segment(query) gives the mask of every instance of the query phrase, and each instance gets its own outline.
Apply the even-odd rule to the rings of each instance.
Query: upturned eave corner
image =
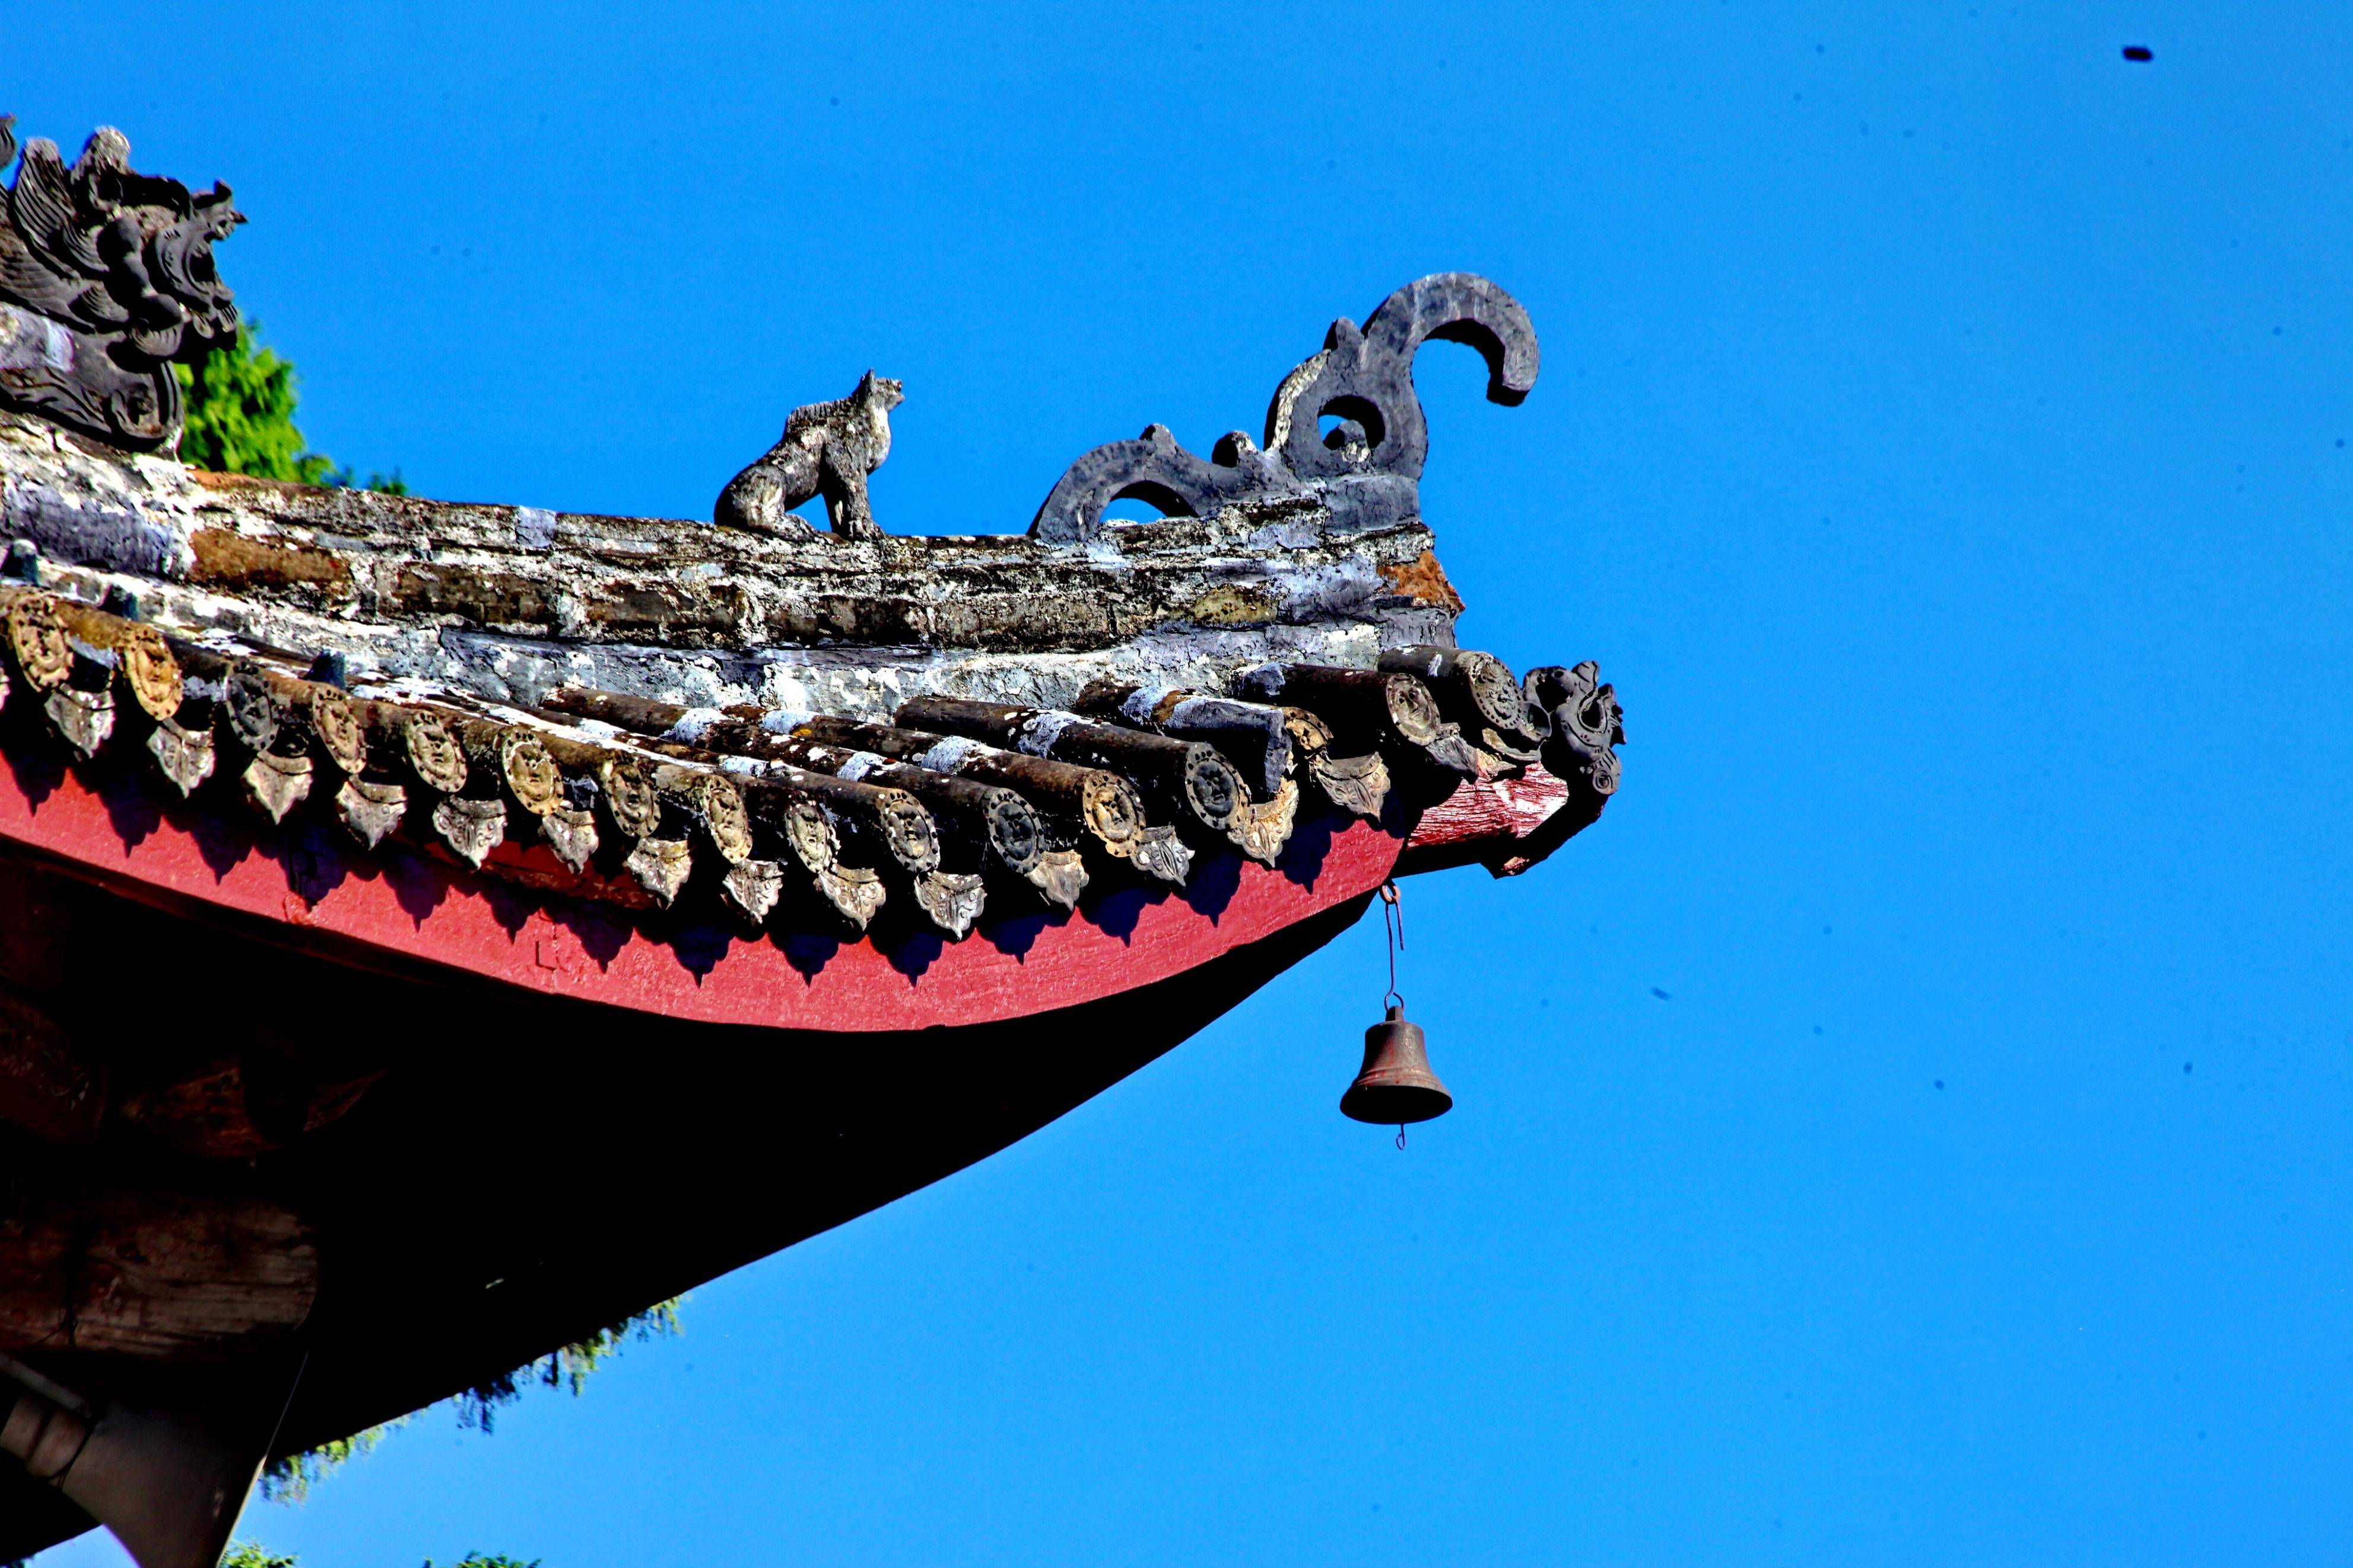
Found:
[[[895,535],[874,481],[904,387],[870,370],[845,397],[801,405],[698,520],[448,502],[192,470],[174,459],[180,365],[237,331],[210,250],[241,220],[227,198],[132,173],[122,138],[101,132],[75,163],[29,142],[0,232],[0,1559],[106,1522],[145,1568],[210,1568],[258,1466],[465,1389],[648,1303],[863,1213],[1022,1138],[1183,1040],[1348,927],[1397,877],[1472,864],[1514,877],[1595,820],[1618,789],[1623,713],[1591,662],[1517,671],[1455,639],[1462,603],[1419,505],[1428,437],[1410,368],[1431,338],[1473,347],[1502,405],[1529,395],[1539,359],[1527,313],[1487,279],[1441,273],[1400,289],[1281,379],[1261,426],[1192,454],[1163,426],[1083,454],[1053,485],[1023,534]],[[607,1190],[616,1146],[664,1169],[663,1189],[548,1214],[551,1184]],[[586,1044],[627,1041],[627,1092],[578,1070]],[[110,1000],[130,981],[164,1024],[132,1028]],[[417,1164],[414,1149],[464,1145],[470,1160]]]

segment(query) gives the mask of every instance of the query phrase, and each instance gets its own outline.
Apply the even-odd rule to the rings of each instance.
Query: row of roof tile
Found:
[[[97,608],[33,587],[0,586],[0,708],[37,710],[40,723],[83,758],[134,743],[183,797],[227,784],[274,825],[306,805],[323,809],[370,851],[396,835],[494,873],[624,905],[670,907],[696,886],[750,924],[868,929],[896,892],[907,895],[922,922],[960,940],[996,894],[1065,910],[1102,876],[1184,884],[1197,851],[1229,847],[1263,864],[1279,860],[1303,810],[1377,818],[1441,796],[1461,777],[1496,778],[1542,764],[1597,795],[1616,789],[1620,710],[1591,665],[1539,668],[1522,680],[1491,655],[1434,647],[1394,651],[1375,670],[1267,662],[1239,671],[1222,693],[1097,682],[1067,711],[928,694],[905,702],[888,723],[759,706],[697,708],[593,688],[565,687],[523,708],[433,682],[352,679],[335,655],[311,657],[222,636],[178,637],[144,622],[127,598]],[[522,851],[543,844],[561,871]]]

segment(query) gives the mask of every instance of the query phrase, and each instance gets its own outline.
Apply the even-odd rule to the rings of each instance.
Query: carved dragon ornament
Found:
[[[131,171],[129,141],[112,128],[99,129],[69,168],[50,140],[28,141],[0,215],[0,407],[28,413],[122,448],[149,452],[172,446],[180,433],[183,403],[171,363],[195,360],[236,333],[237,310],[215,270],[210,247],[245,219],[231,205],[227,185],[194,195],[181,183]],[[11,116],[0,116],[0,170],[17,155]]]

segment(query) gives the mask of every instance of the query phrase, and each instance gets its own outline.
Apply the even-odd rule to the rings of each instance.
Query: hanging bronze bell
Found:
[[[1422,1028],[1404,1018],[1402,1003],[1388,1005],[1385,1021],[1366,1030],[1364,1067],[1339,1103],[1345,1116],[1372,1124],[1397,1125],[1427,1121],[1445,1113],[1453,1105],[1451,1094],[1429,1067]]]

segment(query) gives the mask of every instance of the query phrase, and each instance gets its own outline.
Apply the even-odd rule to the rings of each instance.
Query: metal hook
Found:
[[[1393,1005],[1402,1009],[1405,999],[1397,988],[1397,955],[1405,946],[1400,895],[1394,879],[1384,881],[1378,891],[1384,905],[1384,920],[1388,946],[1388,986],[1384,997],[1384,1006]]]
[[[1407,1140],[1406,1130],[1404,1124],[1399,1124],[1398,1129],[1395,1142],[1397,1149],[1400,1152],[1404,1152],[1407,1147]]]

